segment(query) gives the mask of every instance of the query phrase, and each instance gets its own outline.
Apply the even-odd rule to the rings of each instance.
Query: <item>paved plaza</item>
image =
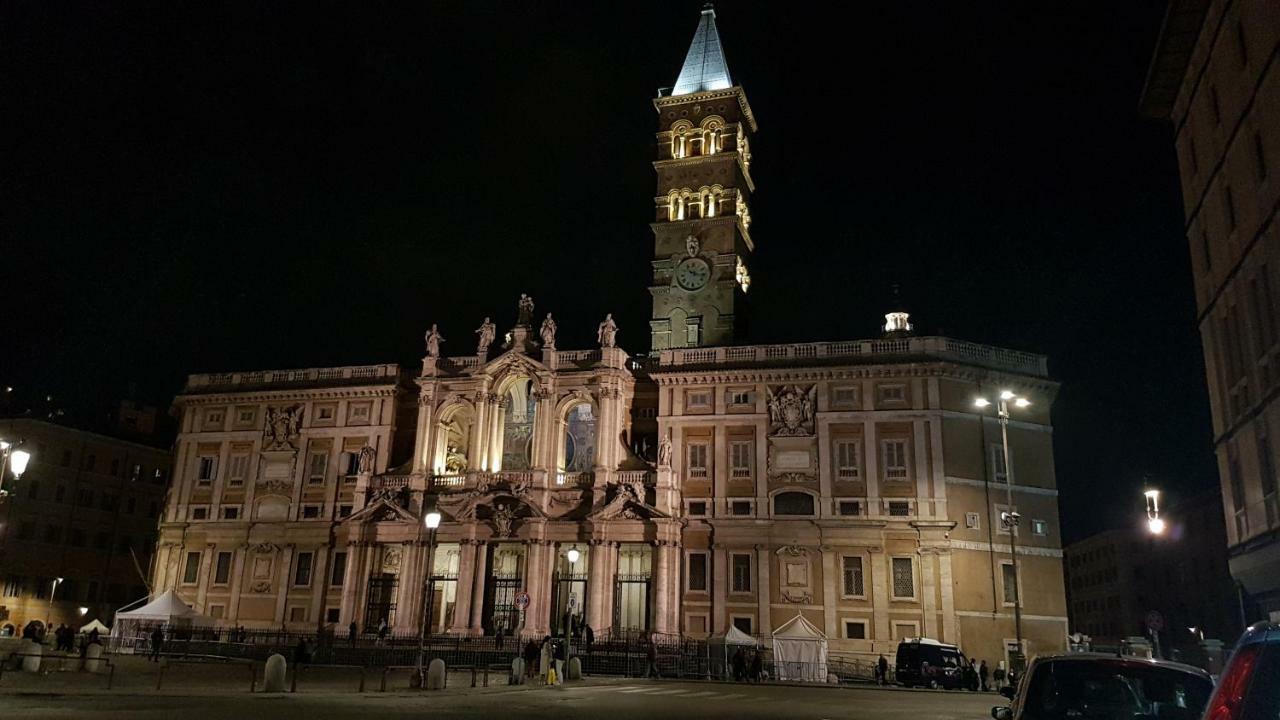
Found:
[[[92,684],[75,685],[50,677],[51,683],[6,674],[0,692],[0,704],[8,718],[169,718],[179,715],[186,720],[239,717],[270,717],[274,720],[375,717],[382,719],[421,717],[428,711],[438,716],[464,718],[608,718],[616,720],[631,718],[794,718],[800,720],[851,718],[942,720],[982,720],[1001,699],[993,694],[852,687],[830,688],[615,679],[591,679],[564,687],[470,687],[460,681],[455,689],[428,693],[405,691],[402,684],[387,692],[356,693],[344,688],[350,678],[315,679],[296,694],[269,695],[233,689],[228,683],[223,691],[213,688],[222,669],[204,668],[196,675],[174,676],[160,693],[138,681],[126,681],[109,692]],[[154,684],[154,673],[145,679]],[[62,679],[74,682],[75,675]]]

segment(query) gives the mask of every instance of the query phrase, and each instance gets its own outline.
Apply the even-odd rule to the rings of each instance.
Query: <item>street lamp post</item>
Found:
[[[47,609],[46,626],[46,630],[50,626],[51,622],[52,607],[56,593],[57,587],[64,581],[64,577],[57,577],[51,581],[51,591]]]
[[[1017,408],[1026,408],[1031,404],[1029,400],[1008,390],[1004,390],[999,393],[997,404],[997,415],[1001,430],[1001,441],[1006,490],[1006,508],[1001,514],[1001,521],[1008,531],[1010,539],[1010,554],[1014,580],[1012,589],[1015,631],[1015,638],[1019,655],[1016,662],[1021,663],[1024,650],[1021,623],[1021,611],[1020,580],[1016,547],[1017,529],[1019,521],[1019,514],[1013,510],[1012,487],[1012,472],[1008,439],[1009,407],[1011,401]],[[976,407],[984,408],[993,404],[988,399],[980,397],[975,400]]]
[[[1146,504],[1147,520],[1148,531],[1153,535],[1162,535],[1166,527],[1165,521],[1160,517],[1159,510],[1159,499],[1160,491],[1155,489],[1149,489],[1144,491],[1144,496]]]
[[[433,507],[424,516],[424,524],[428,531],[428,548],[426,562],[422,623],[419,638],[419,645],[417,663],[421,687],[426,687],[425,666],[425,640],[430,627],[430,620],[433,609],[433,591],[432,574],[434,566],[434,553],[437,530],[443,516]]]
[[[0,498],[9,493],[3,487],[6,470],[11,471],[15,480],[19,479],[24,472],[31,458],[31,454],[19,448],[22,443],[21,439],[15,443],[0,439]]]
[[[563,630],[565,645],[566,664],[569,657],[570,628],[573,616],[573,608],[571,604],[574,600],[573,589],[573,582],[575,565],[580,556],[580,552],[575,545],[566,551],[566,558],[569,564],[569,593],[566,602],[566,619]],[[557,681],[563,683],[564,679],[561,674],[565,669],[557,666]]]

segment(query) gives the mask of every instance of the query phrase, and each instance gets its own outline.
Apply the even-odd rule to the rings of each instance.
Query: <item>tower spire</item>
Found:
[[[680,72],[672,91],[673,96],[687,95],[704,91],[726,89],[733,86],[728,70],[721,42],[715,25],[715,12],[711,3],[707,3],[702,11],[699,23]]]

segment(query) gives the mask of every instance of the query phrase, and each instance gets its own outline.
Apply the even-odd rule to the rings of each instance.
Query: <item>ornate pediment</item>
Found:
[[[481,372],[494,377],[505,374],[514,373],[532,376],[551,371],[548,367],[516,349],[513,348],[495,358],[481,368]]]
[[[798,385],[784,385],[777,388],[768,388],[769,434],[775,436],[814,436],[814,419],[816,408],[816,385],[812,385],[805,389]]]
[[[416,523],[418,520],[414,515],[394,501],[383,497],[367,503],[365,507],[344,519],[342,524],[362,524],[374,522],[409,522]]]

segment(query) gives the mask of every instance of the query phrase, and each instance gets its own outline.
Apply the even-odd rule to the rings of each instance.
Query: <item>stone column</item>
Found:
[[[377,544],[371,541],[362,541],[360,553],[361,557],[355,592],[355,610],[356,616],[363,632],[371,632],[377,629],[364,627],[364,612],[367,604],[368,586],[369,580],[374,569],[374,562],[377,555]]]
[[[672,565],[670,555],[671,546],[668,541],[659,540],[654,551],[656,555],[654,584],[655,598],[655,630],[660,633],[671,633],[669,618],[671,606],[670,590],[671,586],[670,570]]]
[[[912,426],[914,456],[912,460],[912,470],[915,476],[917,503],[917,516],[922,518],[933,517],[930,487],[930,476],[931,466],[928,460],[928,453],[926,449],[925,437],[927,432],[927,426],[925,420],[914,420]]]
[[[933,638],[938,637],[938,628],[935,567],[934,559],[937,557],[932,548],[920,548],[918,554],[921,580],[920,584],[921,602],[923,617],[923,636]]]
[[[472,436],[470,442],[468,456],[468,470],[481,470],[487,468],[488,456],[488,428],[490,409],[487,400],[487,392],[482,390],[475,396],[475,417],[472,424]]]
[[[476,545],[474,540],[464,538],[459,541],[459,564],[455,596],[455,608],[452,626],[448,629],[451,634],[466,634],[468,630],[471,610],[472,589],[474,584],[474,573]]]
[[[724,544],[712,544],[713,581],[712,606],[712,623],[711,634],[716,634],[724,632],[726,628],[726,606],[728,583],[728,554]]]
[[[756,545],[758,589],[757,597],[758,603],[758,612],[757,633],[763,635],[771,634],[772,630],[771,617],[771,601],[772,595],[771,572],[771,548],[767,545]]]
[[[875,641],[889,643],[892,639],[889,621],[889,586],[888,567],[889,559],[882,547],[873,547],[869,549],[871,570],[871,588],[874,631],[873,637]]]
[[[340,622],[343,632],[352,621],[358,621],[357,603],[358,595],[358,580],[361,574],[362,556],[362,549],[358,542],[349,540],[346,545],[347,558],[344,573],[340,609]]]
[[[415,450],[414,470],[418,473],[430,473],[435,470],[432,466],[434,438],[433,398],[421,394],[418,401],[417,427],[417,436]]]
[[[838,569],[835,555],[828,546],[822,546],[821,551],[821,557],[823,576],[823,583],[822,590],[825,632],[828,638],[837,638],[841,636],[836,633],[837,619],[837,595]]]
[[[942,605],[942,642],[957,644],[961,641],[958,635],[958,625],[955,610],[951,556],[950,549],[938,549],[939,577]]]
[[[327,596],[328,584],[328,571],[332,550],[329,546],[320,546],[314,553],[315,560],[311,577],[311,584],[312,598],[310,608],[310,620],[319,627],[324,624],[324,614]]]
[[[713,446],[710,453],[711,458],[713,475],[714,515],[719,516],[727,513],[727,483],[729,470],[728,453],[727,428],[722,424],[716,424],[714,428]]]
[[[291,544],[285,546],[280,555],[281,568],[278,576],[279,580],[276,587],[277,594],[274,621],[275,626],[281,626],[285,620],[286,604],[288,599],[289,591],[292,585],[292,561],[295,551],[295,546]]]
[[[206,611],[205,603],[209,586],[212,582],[212,573],[213,561],[217,553],[217,547],[212,544],[207,544],[202,556],[196,602],[196,607],[201,613]]]
[[[472,588],[470,634],[483,635],[484,596],[487,583],[488,571],[487,563],[488,547],[483,541],[478,541],[475,547],[475,557]]]
[[[865,461],[865,480],[866,490],[869,506],[866,510],[868,515],[873,517],[881,515],[883,511],[880,498],[879,475],[879,449],[875,422],[871,420],[866,420],[863,426],[863,454]]]
[[[526,630],[532,632],[542,632],[543,618],[549,613],[545,604],[546,567],[545,558],[549,553],[542,540],[526,540],[525,545],[525,559],[524,588],[530,599],[529,605],[524,612],[523,621]]]
[[[229,589],[229,601],[226,616],[231,623],[237,623],[238,617],[238,609],[242,587],[242,582],[244,559],[246,555],[246,550],[244,546],[239,546],[233,552],[232,568]]]
[[[831,447],[830,424],[827,420],[819,418],[817,422],[818,466],[820,505],[818,512],[819,517],[830,517],[837,514],[832,499],[834,494],[832,484],[833,467],[834,463],[831,457]],[[820,395],[820,403],[824,401]]]
[[[401,544],[402,553],[400,566],[398,570],[397,607],[395,622],[395,631],[402,633],[413,632],[420,628],[421,598],[421,585],[420,580],[421,566],[425,552],[425,545],[418,542]]]
[[[605,541],[592,539],[590,543],[588,566],[588,574],[587,623],[595,630],[600,630],[604,628],[603,607],[605,576],[607,569],[606,555],[607,549]]]

